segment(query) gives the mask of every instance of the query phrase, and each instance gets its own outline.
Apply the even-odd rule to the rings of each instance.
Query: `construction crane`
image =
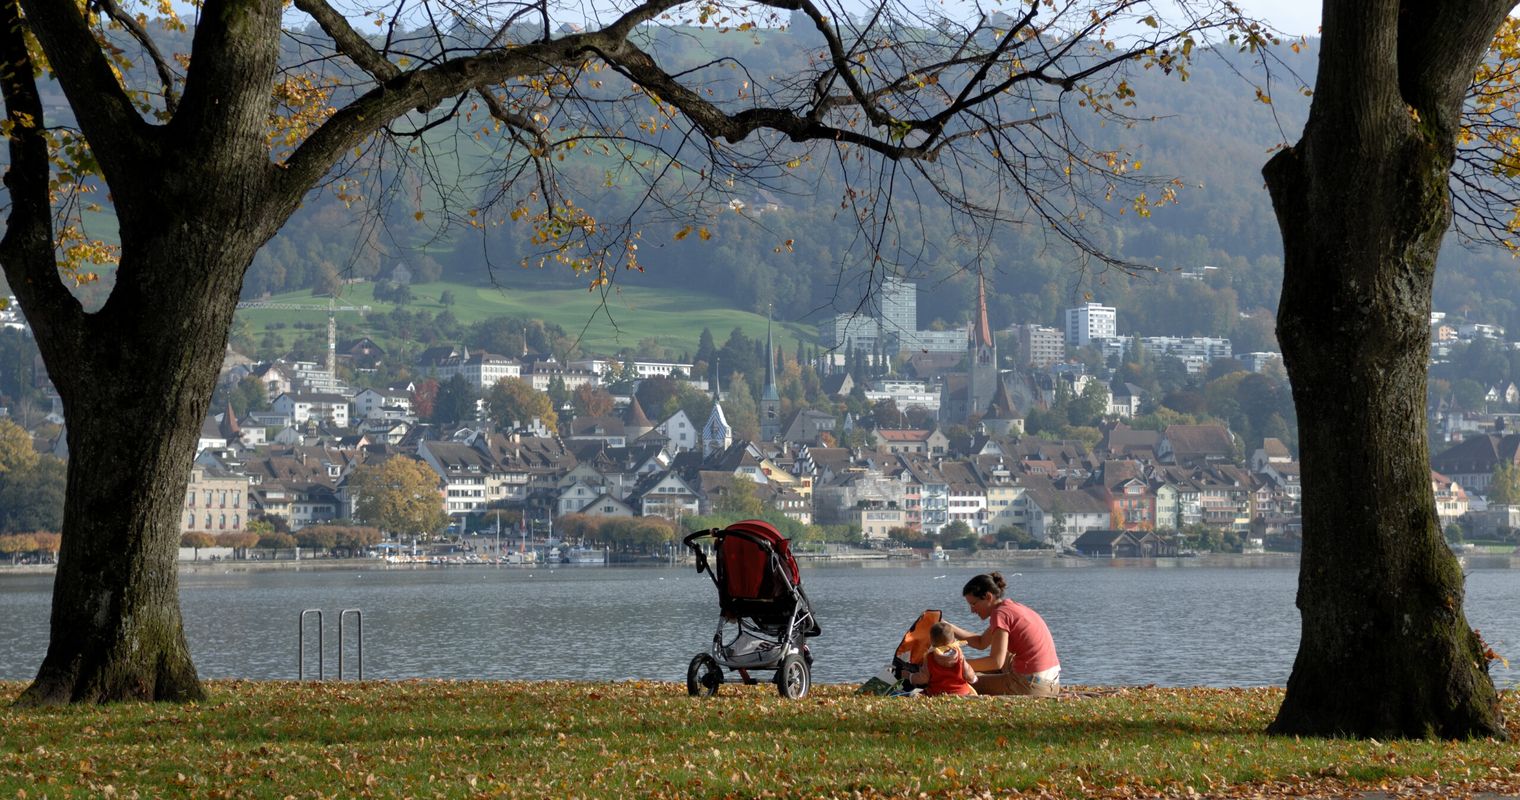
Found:
[[[330,297],[328,303],[327,350],[325,368],[330,376],[335,375],[336,349],[336,330],[335,315],[337,311],[354,311],[367,315],[372,309],[369,305],[354,306],[350,305],[338,306],[335,299]],[[291,303],[282,303],[262,301],[245,301],[237,303],[237,309],[302,310],[306,311],[321,310],[321,306]]]

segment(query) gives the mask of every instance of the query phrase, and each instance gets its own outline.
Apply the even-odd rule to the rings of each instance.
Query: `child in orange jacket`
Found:
[[[930,647],[926,653],[921,668],[909,676],[911,683],[924,687],[925,696],[946,695],[972,696],[978,694],[972,685],[977,679],[976,673],[972,670],[960,650],[960,642],[955,639],[950,624],[941,621],[930,628]]]

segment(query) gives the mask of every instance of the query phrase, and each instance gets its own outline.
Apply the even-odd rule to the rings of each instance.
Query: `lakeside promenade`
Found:
[[[1060,555],[1036,551],[991,551],[945,559],[861,557],[852,553],[798,554],[798,562],[804,566],[858,566],[862,568],[915,566],[990,569],[1027,567],[1032,568],[1296,568],[1300,561],[1297,553],[1206,553],[1190,556],[1140,559],[1134,558],[1091,558],[1070,554]],[[691,567],[690,559],[683,558],[673,562],[649,560],[592,565],[548,563],[508,564],[470,563],[392,563],[383,558],[346,558],[310,557],[298,559],[263,559],[179,560],[178,567],[181,574],[214,574],[273,571],[455,569],[459,568],[524,570],[581,569],[603,567]],[[1457,555],[1464,569],[1520,569],[1520,553],[1475,552]],[[56,564],[0,564],[0,578],[6,575],[52,574]],[[861,549],[860,554],[880,553]]]
[[[1073,568],[1096,567],[1168,568],[1191,567],[1289,568],[1298,566],[1298,555],[1293,553],[1238,554],[1212,553],[1181,557],[1141,559],[1089,558],[1072,554],[1063,555],[1034,551],[984,551],[973,555],[940,559],[882,557],[879,551],[860,550],[826,554],[800,553],[796,556],[801,566],[858,566],[862,568],[920,566],[996,569],[1006,567]],[[217,574],[237,572],[324,570],[387,570],[475,568],[521,570],[650,567],[692,567],[689,557],[670,561],[646,560],[589,565],[540,562],[521,564],[459,563],[393,563],[381,557],[333,558],[327,557],[269,559],[179,560],[178,569],[183,574]],[[0,563],[0,575],[51,574],[56,564],[27,564],[15,565]],[[1478,556],[1493,567],[1520,566],[1520,559],[1507,556]]]

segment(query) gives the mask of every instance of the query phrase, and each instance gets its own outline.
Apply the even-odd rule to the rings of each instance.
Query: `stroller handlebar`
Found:
[[[682,543],[693,552],[696,570],[699,574],[709,569],[705,551],[696,541],[703,538],[715,538],[721,529],[711,528],[692,533],[683,538]]]

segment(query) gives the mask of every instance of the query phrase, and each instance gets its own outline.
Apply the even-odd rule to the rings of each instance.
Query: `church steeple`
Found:
[[[969,332],[969,337],[972,347],[994,347],[995,343],[992,336],[990,322],[988,316],[986,300],[985,279],[984,275],[979,275],[977,303],[974,312],[973,323]]]
[[[768,307],[765,377],[758,409],[760,417],[760,433],[762,441],[771,442],[780,437],[780,420],[779,416],[780,400],[775,381],[775,356],[773,342],[771,313]]]
[[[725,451],[732,442],[732,429],[727,420],[721,405],[721,393],[719,379],[721,372],[719,368],[718,359],[715,354],[712,384],[713,394],[713,406],[708,419],[703,427],[701,436],[704,459]]]
[[[957,409],[965,422],[987,410],[1000,381],[996,345],[987,310],[985,276],[979,274],[977,298],[968,327],[967,376],[965,405]]]

